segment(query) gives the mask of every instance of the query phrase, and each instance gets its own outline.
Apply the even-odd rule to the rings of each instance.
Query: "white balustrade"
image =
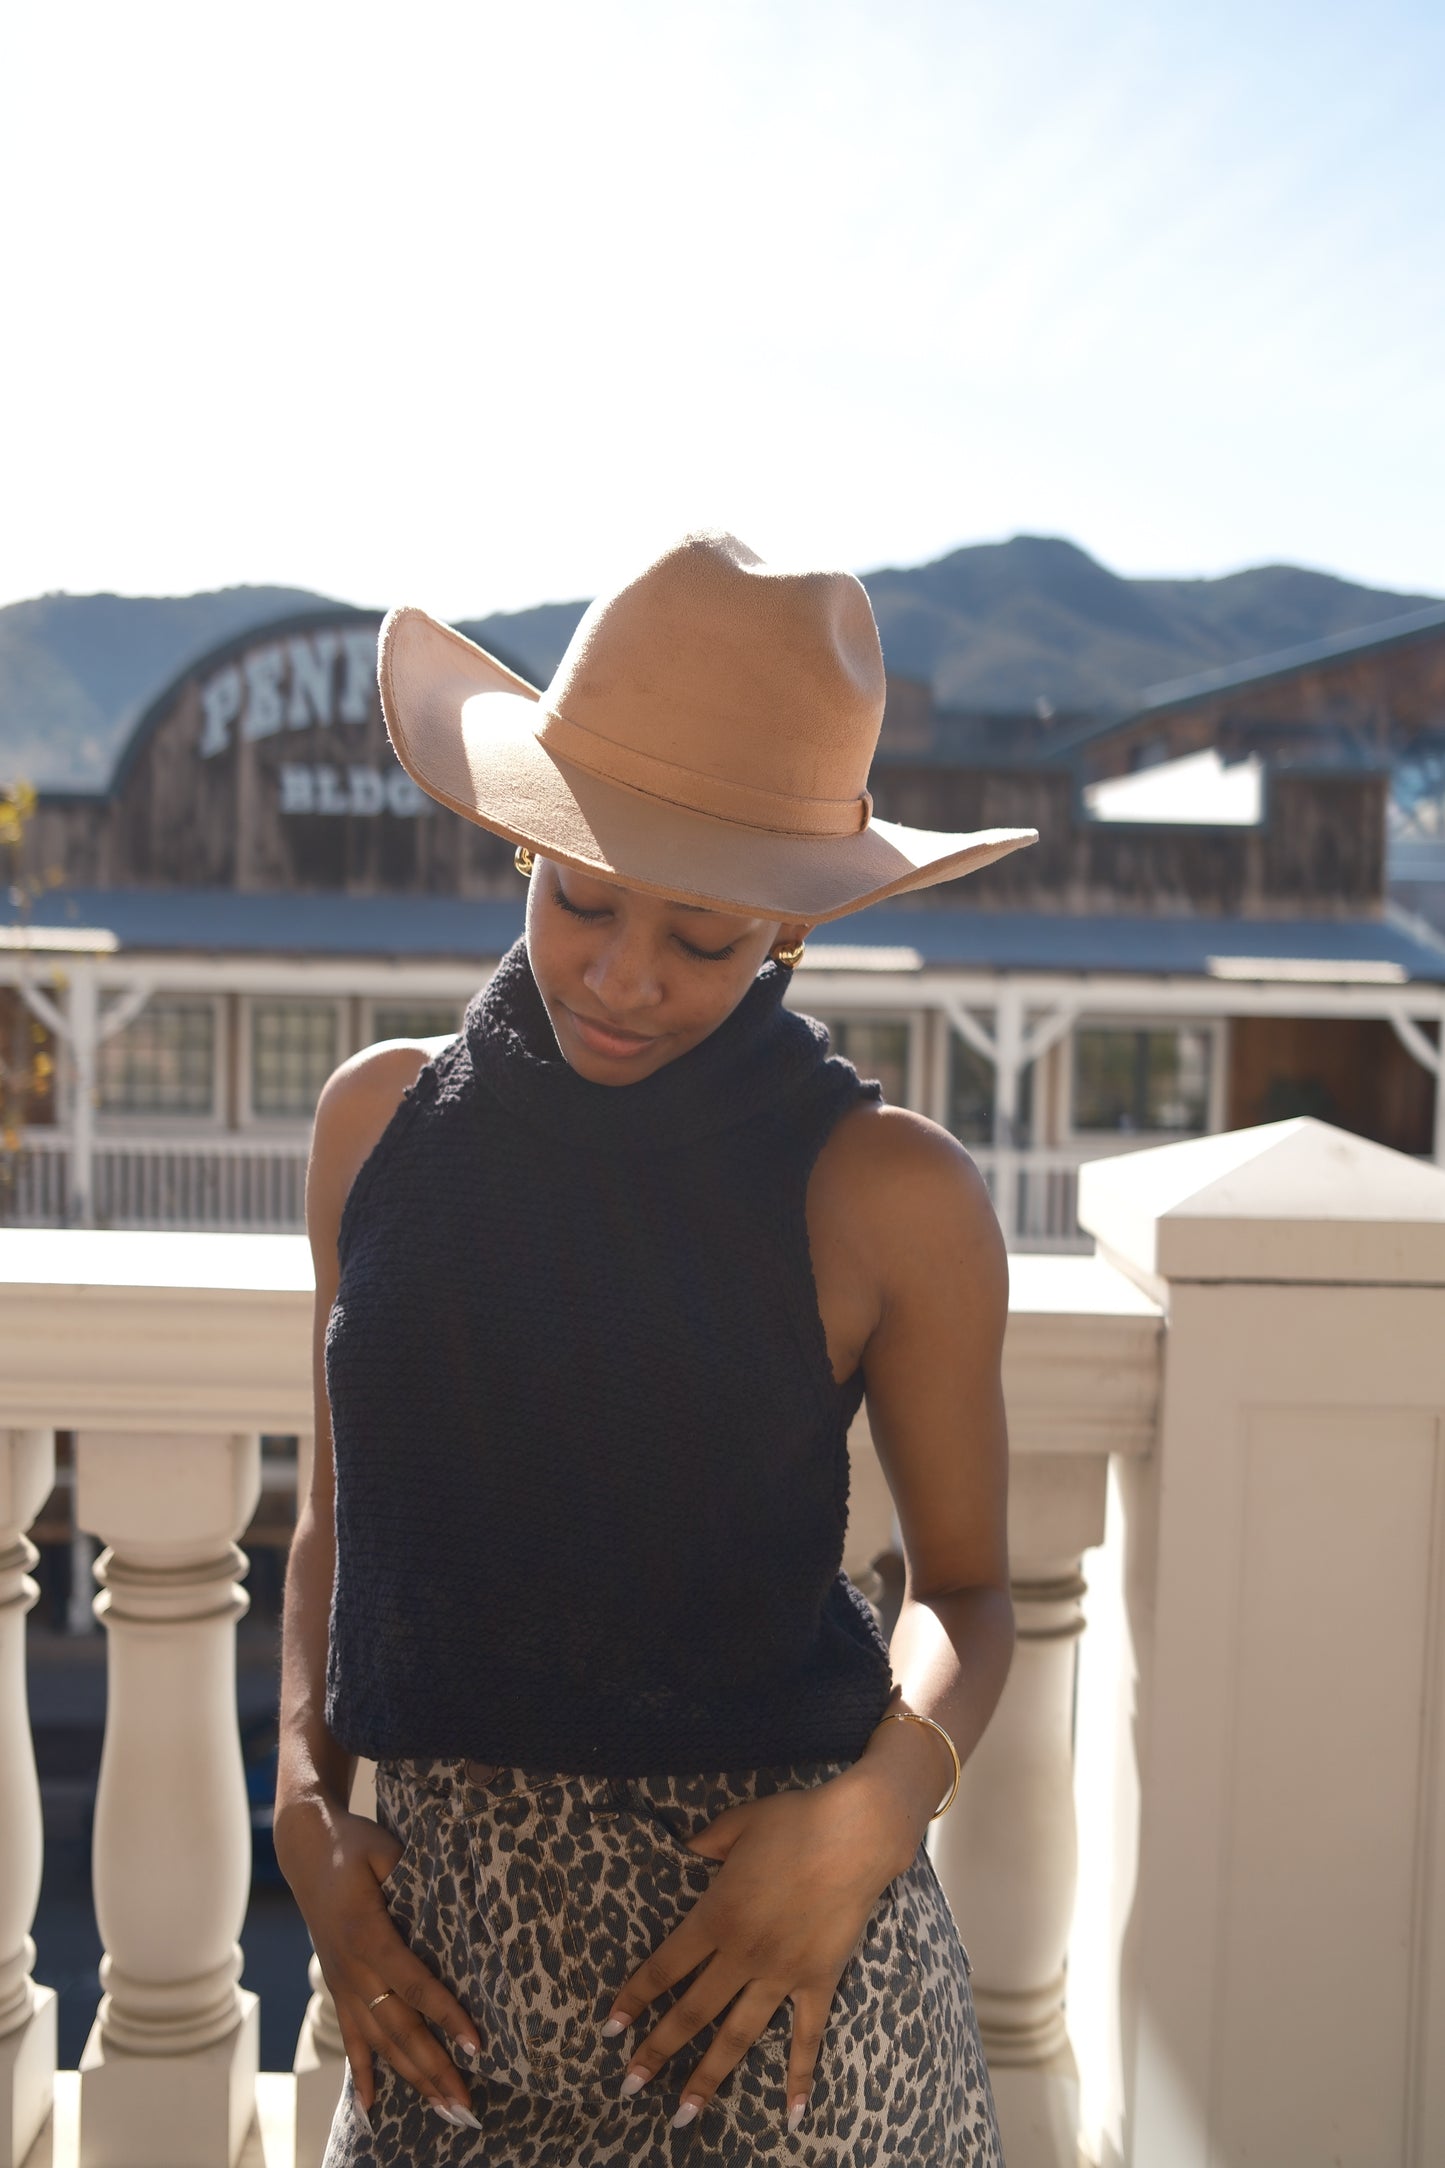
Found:
[[[52,1430],[0,1430],[0,2168],[15,2168],[26,2156],[50,2112],[57,2048],[57,1998],[54,1989],[37,1985],[31,1976],[37,1953],[31,1933],[41,1887],[43,1847],[41,1801],[28,1716],[25,1667],[25,1616],[39,1595],[30,1573],[39,1556],[26,1534],[54,1485],[55,1459]]]
[[[102,2003],[82,2067],[81,2157],[87,2168],[231,2168],[248,2119],[256,2008],[239,1987],[236,1938],[245,1905],[248,1841],[231,1669],[241,1556],[233,1547],[256,1495],[255,1429],[302,1434],[302,1484],[309,1455],[311,1303],[309,1252],[301,1238],[75,1231],[0,1234],[0,1414],[33,1421],[41,1408],[79,1433],[79,1523],[105,1540],[97,1607],[110,1635],[111,1695],[95,1837],[95,1901],[106,1952]],[[1004,1368],[1013,1442],[1011,1521],[1020,1639],[1013,1675],[954,1812],[935,1828],[939,1866],[974,1959],[973,1982],[1012,2168],[1075,2168],[1069,2144],[1073,2089],[1061,1976],[1073,1885],[1068,1723],[1081,1556],[1099,1538],[1106,1463],[1149,1448],[1158,1388],[1159,1308],[1120,1273],[1094,1259],[1017,1257]],[[310,2001],[293,2068],[296,2168],[316,2168],[345,2067],[334,2009],[313,1960]],[[865,1411],[855,1432],[848,1562],[857,1571],[891,1543],[891,1500],[868,1439]],[[369,1812],[369,1766],[359,1764],[353,1801]]]
[[[1445,1594],[1445,1174],[1310,1123],[1120,1156],[1083,1172],[1083,1211],[1105,1248],[1095,1257],[1015,1255],[1003,1372],[1011,1435],[1010,1535],[1019,1645],[1000,1706],[930,1844],[966,1943],[1010,2168],[1201,2168],[1211,2158],[1258,2158],[1278,2167],[1445,2159]],[[49,2085],[43,1993],[29,1984],[41,1831],[19,1656],[34,1553],[23,1534],[49,1484],[48,1425],[79,1432],[79,1520],[108,1545],[97,1567],[112,1676],[93,1865],[106,1990],[81,2070],[81,2161],[100,2168],[234,2168],[253,2102],[256,2005],[237,1984],[249,1845],[231,1669],[241,1558],[234,1545],[256,1495],[256,1432],[311,1430],[310,1256],[301,1237],[0,1231],[0,1469],[0,2080],[14,2156]],[[335,2014],[317,1966],[291,2085],[297,2168],[316,2168],[344,2068]],[[891,1506],[863,1415],[855,1432],[847,1564],[857,1573],[894,1542]]]
[[[92,1863],[97,1917],[106,1950],[102,2001],[80,2072],[80,2155],[90,2168],[233,2168],[253,2123],[258,2030],[256,1998],[238,1987],[240,1933],[249,1887],[249,1820],[235,1711],[234,1626],[246,1600],[237,1583],[245,1561],[236,1544],[259,1495],[259,1432],[303,1433],[311,1424],[309,1249],[302,1237],[7,1228],[0,1235],[0,1422],[70,1428],[78,1434],[77,1522],[104,1540],[97,1609],[108,1632],[109,1694]],[[30,1853],[7,1819],[0,1826],[0,1890],[27,1889]]]

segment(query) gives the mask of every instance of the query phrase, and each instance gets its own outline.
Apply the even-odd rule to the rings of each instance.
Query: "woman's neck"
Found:
[[[494,977],[468,1004],[463,1027],[477,1077],[512,1111],[576,1145],[592,1148],[655,1151],[690,1143],[750,1120],[813,1073],[828,1055],[825,1028],[782,1005],[791,974],[770,959],[734,1009],[707,1037],[647,1076],[628,1084],[599,1084],[581,1076],[562,1055],[521,938],[503,958]]]

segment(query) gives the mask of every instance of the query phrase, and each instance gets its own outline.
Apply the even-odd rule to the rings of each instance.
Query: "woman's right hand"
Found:
[[[477,2062],[482,2049],[474,2023],[462,2006],[417,1957],[391,1920],[379,1885],[400,1859],[404,1847],[376,1822],[330,1805],[309,1802],[278,1809],[274,1830],[276,1857],[305,1921],[335,2007],[357,2099],[368,2115],[375,2096],[374,2054],[379,2053],[448,2120],[479,2128],[462,2075],[430,2027],[437,2026],[459,2053]],[[385,1989],[391,1992],[372,2008]]]

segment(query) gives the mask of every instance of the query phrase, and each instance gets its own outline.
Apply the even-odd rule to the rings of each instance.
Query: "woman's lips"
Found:
[[[592,1051],[616,1058],[624,1058],[638,1054],[654,1044],[654,1036],[626,1032],[596,1022],[568,1008],[567,1013],[582,1043]]]

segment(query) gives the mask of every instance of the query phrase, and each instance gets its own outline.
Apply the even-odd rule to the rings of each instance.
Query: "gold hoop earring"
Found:
[[[805,950],[805,942],[801,940],[792,944],[776,947],[771,952],[773,959],[789,969],[795,968],[802,958]]]
[[[535,862],[534,855],[526,845],[519,844],[514,851],[514,864],[518,872],[525,878],[530,878],[534,870]]]

